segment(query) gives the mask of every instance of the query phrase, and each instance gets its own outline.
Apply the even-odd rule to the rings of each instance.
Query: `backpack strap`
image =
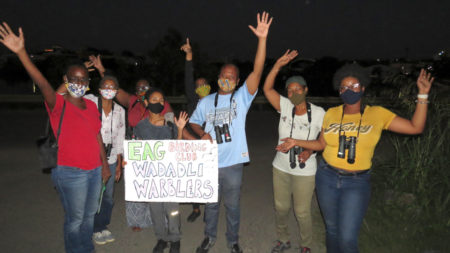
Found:
[[[102,98],[101,100],[100,96],[96,97],[98,98],[97,104],[99,113],[100,115],[100,122],[102,122]]]
[[[60,119],[58,129],[57,131],[56,142],[57,147],[59,143],[58,143],[61,130],[62,123],[64,115],[66,103],[65,99],[64,102],[63,107]]]

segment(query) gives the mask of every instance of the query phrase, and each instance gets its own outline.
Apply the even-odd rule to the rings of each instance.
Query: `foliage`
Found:
[[[363,234],[384,247],[393,247],[386,251],[398,252],[420,252],[431,249],[445,249],[450,243],[441,239],[450,237],[450,173],[449,167],[450,144],[450,105],[448,101],[448,94],[441,95],[448,92],[445,87],[434,84],[429,100],[433,103],[429,104],[427,124],[423,133],[416,136],[405,136],[392,133],[388,134],[395,155],[393,159],[386,160],[379,165],[374,172],[374,185],[376,185],[374,196],[375,202],[369,210]],[[414,78],[397,73],[384,80],[385,84],[389,82],[392,86],[390,95],[396,112],[407,117],[411,117],[416,107],[415,101],[417,93],[417,88]],[[402,245],[398,245],[395,240],[408,241]],[[389,231],[389,233],[384,232],[380,230]]]

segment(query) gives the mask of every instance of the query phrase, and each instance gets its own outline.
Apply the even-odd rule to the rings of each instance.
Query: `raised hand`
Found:
[[[91,61],[86,61],[85,60],[84,65],[88,70],[90,72],[95,71],[95,70],[94,68],[90,68],[95,64]]]
[[[177,126],[179,130],[184,128],[186,124],[189,120],[188,114],[184,111],[182,111],[179,116],[178,118],[174,117],[174,121],[176,126]]]
[[[181,46],[180,50],[184,51],[187,54],[192,53],[192,49],[190,43],[189,38],[186,38],[186,43]]]
[[[434,77],[431,77],[431,73],[427,73],[424,69],[421,69],[420,74],[417,80],[417,85],[419,90],[419,94],[428,94],[432,84],[434,80]]]
[[[186,38],[186,43],[181,46],[180,50],[184,51],[186,54],[186,59],[187,61],[191,61],[193,57],[192,47],[191,47],[190,43],[189,38]]]
[[[102,66],[102,62],[100,56],[101,55],[93,56],[95,55],[90,55],[89,58],[90,62],[92,62],[94,67],[100,72],[102,73],[105,72],[105,69],[103,65]]]
[[[19,29],[19,36],[15,35],[14,33],[6,22],[3,22],[0,26],[0,42],[6,46],[9,49],[16,54],[25,49],[24,41],[24,36],[21,26]]]
[[[269,17],[269,13],[265,12],[264,11],[262,15],[261,16],[258,12],[257,17],[257,26],[255,29],[254,27],[250,25],[248,26],[258,38],[267,38],[269,28],[273,20],[273,18],[272,16],[269,21]]]
[[[276,61],[275,66],[278,66],[276,67],[280,68],[286,65],[298,55],[298,51],[296,50],[291,51],[288,49],[283,56],[282,56]]]

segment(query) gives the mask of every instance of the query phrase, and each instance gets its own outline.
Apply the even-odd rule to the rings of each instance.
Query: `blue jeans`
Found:
[[[240,191],[242,182],[243,164],[238,164],[227,167],[219,168],[219,198],[217,203],[207,203],[205,206],[205,211],[204,220],[206,224],[205,231],[205,235],[214,240],[217,238],[217,232],[220,204],[220,199],[223,198],[226,211],[226,217],[227,229],[226,236],[229,246],[238,243],[238,237],[240,221]]]
[[[64,221],[64,239],[66,252],[75,253],[81,252],[85,253],[94,251],[94,247],[92,240],[94,217],[98,207],[99,196],[101,188],[101,167],[91,170],[83,170],[76,167],[58,166],[52,170],[52,180],[57,190],[65,212]]]
[[[328,253],[351,253],[358,252],[358,235],[369,203],[370,195],[370,173],[359,175],[341,175],[331,169],[329,165],[321,158],[316,175],[316,188],[318,201],[326,226],[326,244]]]
[[[95,214],[94,223],[94,232],[100,232],[106,229],[110,222],[112,213],[113,203],[114,205],[113,197],[116,166],[117,166],[117,162],[112,164],[108,164],[111,172],[111,176],[106,184],[106,188],[103,194],[102,203],[101,202],[100,212]]]

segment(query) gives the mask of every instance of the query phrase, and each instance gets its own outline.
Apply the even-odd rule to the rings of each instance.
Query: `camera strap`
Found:
[[[360,116],[361,114],[358,127],[357,137],[357,141],[358,140],[360,132],[360,130],[362,119],[366,106],[361,103]],[[340,124],[339,132],[339,136],[341,136],[342,128],[342,121],[343,121],[345,105],[343,105],[342,110],[342,114]],[[344,133],[345,135],[345,130]]]
[[[114,105],[114,101],[112,101],[111,116],[111,136],[110,134],[111,141],[111,145],[113,141],[113,119]],[[103,125],[102,120],[103,109],[102,106],[102,100],[100,96],[96,98],[98,98],[98,108],[100,116],[100,120]]]
[[[213,127],[216,125],[216,114],[218,101],[219,93],[218,91],[215,96],[214,106],[215,108],[214,114]],[[231,111],[232,100],[234,96],[235,92],[235,90],[233,90],[233,91],[230,98],[229,113],[229,120],[230,126],[232,123]]]
[[[312,118],[311,107],[310,103],[306,103],[307,116],[308,120],[308,134],[306,140],[310,139],[309,138],[311,126]],[[292,138],[292,134],[294,122],[295,112],[296,110],[295,105],[292,110],[292,118],[290,134],[290,138]]]

